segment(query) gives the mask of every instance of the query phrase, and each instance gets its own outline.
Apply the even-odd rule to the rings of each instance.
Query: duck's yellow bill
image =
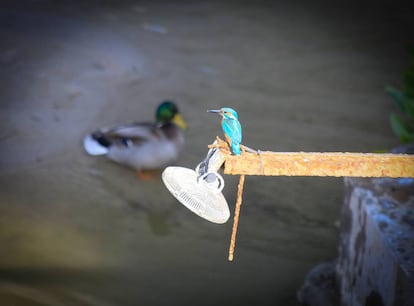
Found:
[[[188,125],[187,124],[184,120],[182,116],[179,114],[175,114],[174,119],[173,117],[172,121],[181,128],[183,129],[187,129]]]

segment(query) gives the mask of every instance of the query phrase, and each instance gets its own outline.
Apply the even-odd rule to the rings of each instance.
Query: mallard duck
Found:
[[[183,130],[187,128],[187,125],[180,114],[176,105],[170,101],[165,101],[158,106],[156,113],[156,123],[134,123],[118,126],[111,128],[102,128],[86,136],[83,142],[86,152],[91,155],[104,155],[111,160],[120,164],[133,168],[138,171],[138,175],[141,171],[158,170],[176,161],[183,147],[185,140]]]

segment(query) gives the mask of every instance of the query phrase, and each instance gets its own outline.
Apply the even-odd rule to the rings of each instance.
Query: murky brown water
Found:
[[[81,147],[82,136],[97,127],[152,118],[156,105],[165,98],[176,100],[191,128],[187,134],[187,149],[179,161],[180,165],[192,168],[205,156],[208,145],[220,131],[217,117],[206,113],[206,109],[229,105],[237,109],[244,127],[244,142],[251,147],[282,151],[368,151],[391,147],[397,144],[389,128],[388,113],[395,108],[382,89],[388,84],[400,85],[402,72],[406,64],[405,42],[414,36],[407,31],[412,19],[409,11],[393,6],[332,7],[320,4],[293,5],[265,2],[253,4],[209,2],[145,2],[57,4],[45,1],[3,1],[0,7],[1,158],[0,163],[0,302],[6,305],[295,305],[295,293],[308,269],[317,263],[335,257],[336,249],[338,211],[342,200],[342,180],[334,178],[247,177],[234,263],[226,262],[232,222],[222,225],[211,224],[191,213],[171,196],[160,181],[139,182],[133,172],[103,159],[86,156]],[[225,195],[233,212],[238,177],[226,176]]]

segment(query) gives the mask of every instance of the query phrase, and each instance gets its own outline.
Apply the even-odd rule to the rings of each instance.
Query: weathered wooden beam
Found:
[[[400,154],[351,153],[329,152],[320,153],[304,152],[262,152],[258,154],[244,152],[243,154],[238,156],[230,155],[226,156],[224,174],[242,175],[295,176],[323,176],[346,177],[390,177],[394,178],[403,177],[414,177],[414,155]]]
[[[327,152],[281,152],[261,151],[257,154],[244,151],[241,155],[236,156],[231,154],[226,143],[218,138],[218,146],[225,157],[224,173],[234,175],[255,175],[278,176],[322,176],[345,177],[387,177],[391,178],[408,177],[414,178],[414,155],[404,154],[357,153]]]

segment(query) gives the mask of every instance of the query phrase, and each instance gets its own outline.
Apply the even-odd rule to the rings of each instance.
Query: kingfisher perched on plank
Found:
[[[242,130],[241,125],[238,119],[238,113],[233,109],[228,107],[224,107],[218,110],[207,110],[207,112],[215,113],[219,114],[222,118],[221,122],[221,126],[226,140],[231,150],[234,155],[241,155],[241,147],[240,147],[242,139]]]

